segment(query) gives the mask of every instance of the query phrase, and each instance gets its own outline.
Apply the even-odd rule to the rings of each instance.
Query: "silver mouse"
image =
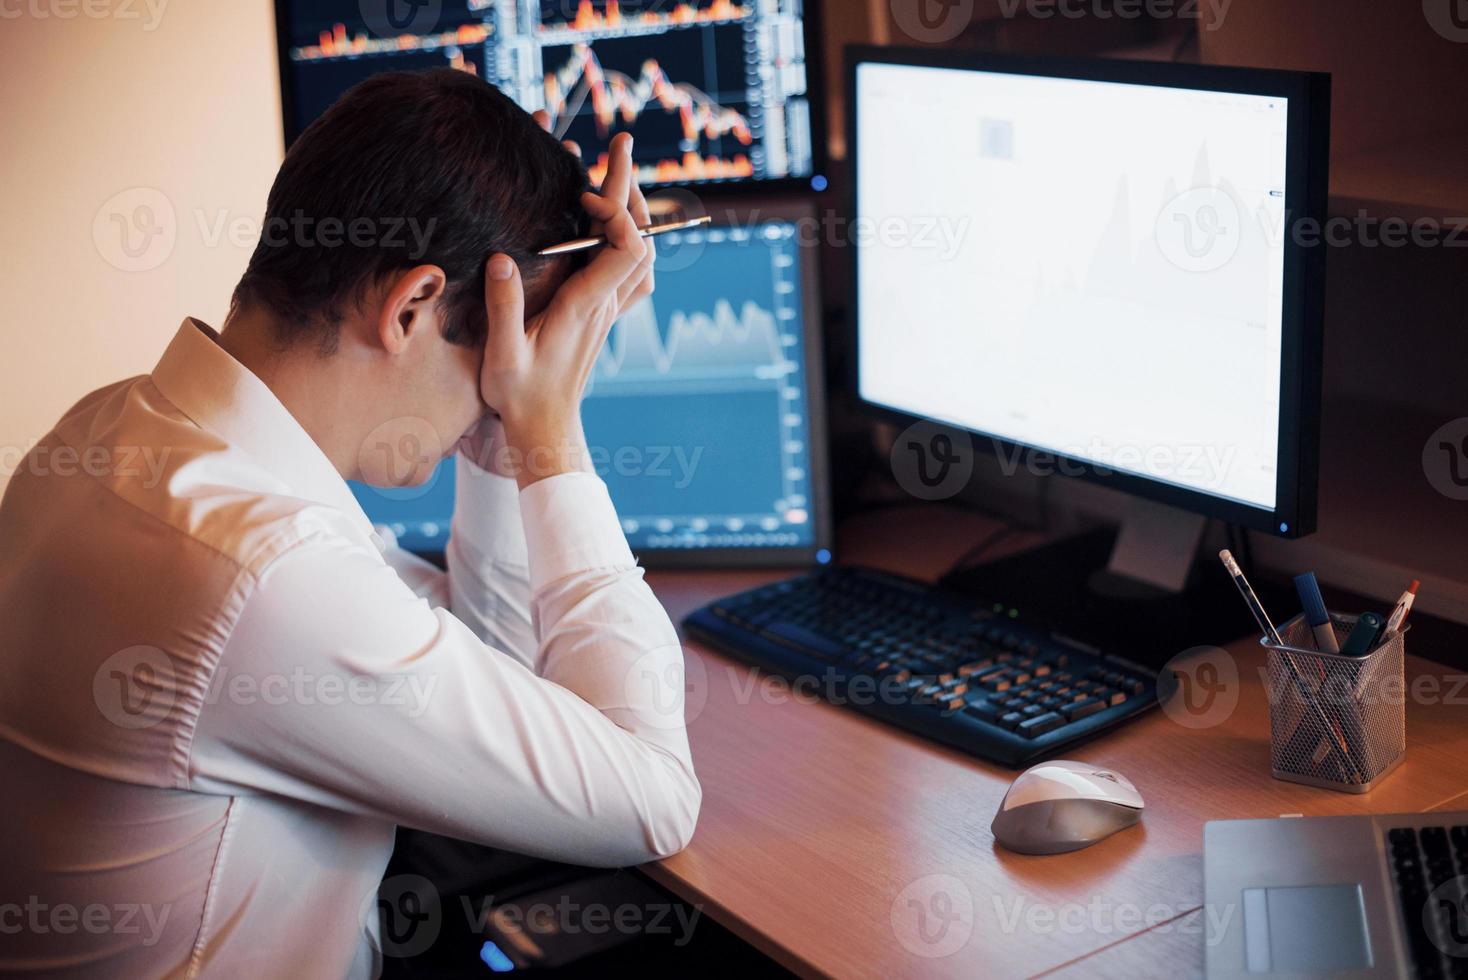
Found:
[[[1003,847],[1019,853],[1042,855],[1080,850],[1138,823],[1145,803],[1132,782],[1114,771],[1076,761],[1056,760],[1035,765],[1018,776],[1007,792],[991,827],[996,839]]]

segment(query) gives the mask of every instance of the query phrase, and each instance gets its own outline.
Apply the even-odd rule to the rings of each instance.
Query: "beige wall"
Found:
[[[28,447],[81,395],[111,381],[150,370],[183,316],[192,314],[218,325],[234,284],[247,261],[282,148],[272,8],[268,0],[149,0],[86,0],[0,0],[0,210],[8,239],[0,269],[5,354],[0,359],[0,486]],[[147,248],[135,227],[131,234],[135,257],[125,254],[114,214],[131,221],[139,203],[153,206],[152,227],[162,229]]]

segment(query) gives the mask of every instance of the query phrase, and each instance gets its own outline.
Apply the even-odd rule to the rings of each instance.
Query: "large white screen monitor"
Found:
[[[1079,464],[1073,472],[1181,506],[1285,535],[1306,534],[1313,522],[1320,355],[1320,296],[1306,218],[1321,208],[1325,152],[1317,76],[1133,63],[982,62],[871,52],[853,64],[857,361],[857,394],[867,405],[964,429],[998,452],[1042,453]]]

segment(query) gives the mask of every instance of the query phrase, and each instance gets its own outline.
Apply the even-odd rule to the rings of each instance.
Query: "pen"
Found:
[[[540,250],[536,255],[544,257],[573,253],[606,245],[608,241],[604,234],[590,237],[580,238],[553,245]],[[712,216],[704,215],[698,217],[682,220],[667,222],[646,226],[639,229],[639,236],[646,238],[673,231],[689,229],[710,223]]]
[[[1377,613],[1367,612],[1360,615],[1340,652],[1348,656],[1363,656],[1369,651],[1380,632],[1383,620]]]
[[[1420,585],[1420,581],[1414,579],[1400,597],[1388,619],[1382,633],[1383,638],[1401,629],[1414,603],[1416,593]]]
[[[1277,646],[1283,647],[1285,644],[1263,607],[1260,601],[1228,549],[1220,551],[1219,556],[1264,634]]]
[[[1294,576],[1294,583],[1302,603],[1307,621],[1311,627],[1318,650],[1334,654],[1340,652],[1332,623],[1313,571]]]

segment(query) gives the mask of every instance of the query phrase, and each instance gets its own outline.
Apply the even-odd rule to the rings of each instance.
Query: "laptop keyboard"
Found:
[[[1392,829],[1385,835],[1416,977],[1424,980],[1439,978],[1468,978],[1468,862],[1468,825]]]

